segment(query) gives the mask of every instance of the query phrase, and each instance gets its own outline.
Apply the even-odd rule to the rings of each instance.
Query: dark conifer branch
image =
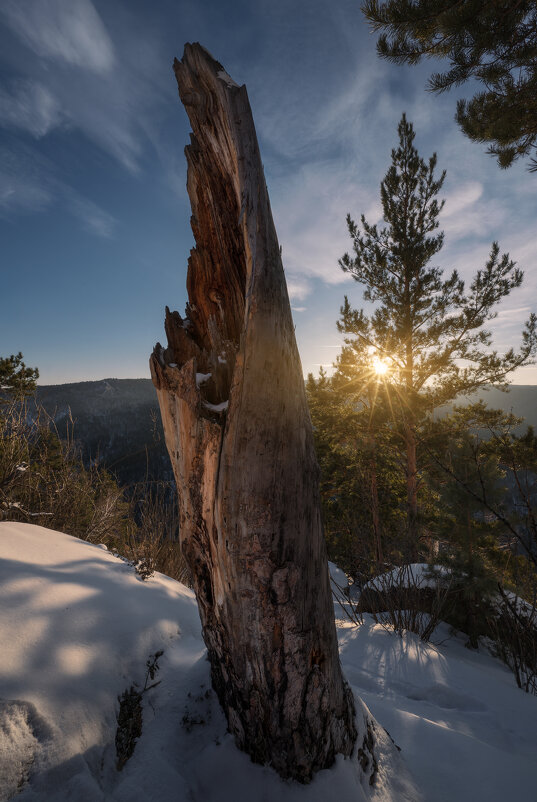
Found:
[[[488,153],[497,157],[500,167],[508,167],[518,158],[533,155],[537,144],[537,3],[533,0],[500,0],[492,3],[487,0],[461,0],[457,2],[442,0],[366,0],[362,8],[374,31],[381,31],[377,44],[378,55],[393,62],[415,64],[423,57],[446,58],[450,64],[448,71],[432,73],[428,84],[431,91],[441,93],[475,78],[484,86],[484,91],[477,92],[470,100],[461,99],[457,103],[455,118],[466,135],[475,141],[489,143]],[[529,170],[536,171],[537,163],[534,157],[529,161]]]

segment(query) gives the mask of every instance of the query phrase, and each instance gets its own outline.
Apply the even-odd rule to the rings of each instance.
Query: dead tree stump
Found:
[[[237,743],[254,761],[272,766],[281,776],[308,782],[315,771],[332,765],[336,754],[351,755],[356,738],[353,697],[341,674],[320,512],[318,472],[300,362],[283,269],[246,88],[238,86],[200,44],[186,45],[182,61],[173,63],[179,92],[192,124],[191,143],[186,149],[192,227],[196,243],[189,260],[187,283],[189,301],[185,318],[166,309],[167,348],[157,344],[150,360],[153,381],[157,389],[166,440],[175,475],[180,503],[182,548],[192,572],[215,689]]]

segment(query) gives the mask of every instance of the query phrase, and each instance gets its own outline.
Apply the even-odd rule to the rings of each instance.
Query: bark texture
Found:
[[[285,279],[246,88],[238,86],[200,45],[186,45],[182,61],[173,63],[180,96],[192,124],[191,144],[186,148],[193,231],[196,243],[189,260],[187,283],[189,301],[185,318],[166,309],[167,348],[156,345],[150,363],[179,494],[183,551],[192,571],[215,689],[238,745],[257,762],[273,766],[282,776],[307,782],[316,770],[330,766],[338,752],[350,756],[356,739],[353,700],[340,669],[318,493],[318,469]]]

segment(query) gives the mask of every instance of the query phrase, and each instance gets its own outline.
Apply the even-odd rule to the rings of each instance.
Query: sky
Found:
[[[471,86],[436,97],[426,91],[427,78],[434,66],[429,62],[410,69],[378,60],[374,37],[361,13],[358,0],[67,0],[3,0],[0,9],[0,219],[1,256],[0,357],[22,350],[26,363],[39,368],[41,385],[94,379],[149,377],[148,358],[156,341],[163,341],[164,306],[183,312],[186,300],[186,270],[192,239],[184,153],[190,130],[172,71],[173,57],[181,57],[185,42],[200,41],[239,84],[247,84],[287,278],[304,374],[331,365],[342,342],[335,325],[345,293],[354,306],[362,306],[362,288],[338,267],[338,259],[351,248],[345,217],[381,222],[379,185],[388,167],[402,112],[415,125],[417,149],[425,159],[437,151],[439,168],[448,170],[442,196],[447,200],[439,223],[447,238],[434,262],[448,273],[456,267],[467,281],[486,262],[493,239],[525,270],[525,283],[505,301],[491,327],[499,351],[518,345],[524,321],[537,306],[536,176],[522,162],[503,172],[482,146],[466,140],[453,120],[456,97],[470,95]],[[537,384],[537,366],[520,369],[513,378],[517,384]]]

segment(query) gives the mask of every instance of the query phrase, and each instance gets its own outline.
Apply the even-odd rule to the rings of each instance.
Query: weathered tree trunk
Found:
[[[336,753],[351,754],[356,738],[353,700],[340,669],[318,495],[318,472],[302,374],[279,249],[246,89],[238,86],[200,45],[186,45],[183,60],[174,64],[180,95],[194,131],[186,151],[195,248],[190,255],[187,282],[189,300],[185,319],[166,310],[167,349],[157,344],[150,361],[180,500],[182,545],[193,575],[214,686],[238,745],[257,762],[271,765],[283,776],[307,782],[316,770],[332,765]]]

